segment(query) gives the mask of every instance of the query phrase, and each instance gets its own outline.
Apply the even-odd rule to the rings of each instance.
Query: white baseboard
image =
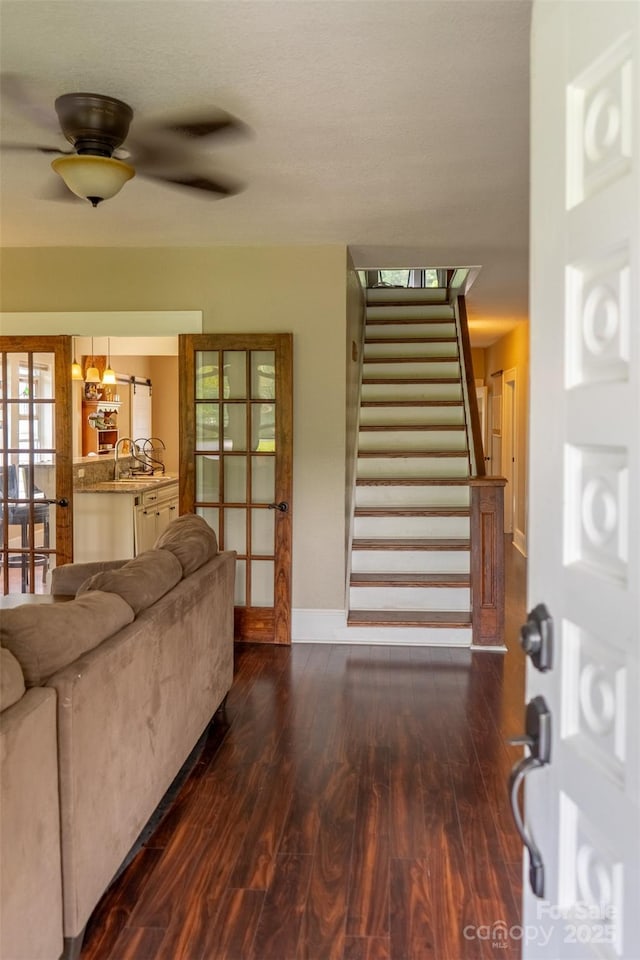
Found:
[[[471,648],[470,648],[472,652],[485,652],[506,654],[508,652],[508,648],[504,645],[479,645],[471,644]]]
[[[513,544],[516,548],[525,558],[527,557],[526,548],[526,536],[524,532],[517,528],[513,532]]]

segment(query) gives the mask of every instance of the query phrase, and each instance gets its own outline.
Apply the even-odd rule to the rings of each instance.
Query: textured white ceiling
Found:
[[[49,170],[50,157],[37,153],[2,153],[0,172],[1,243],[10,246],[128,246],[302,243],[347,243],[360,266],[482,266],[469,298],[471,318],[484,321],[485,341],[527,314],[529,0],[139,0],[0,0],[0,69],[20,74],[51,131],[2,96],[1,142],[65,143],[55,129],[54,98],[62,93],[80,90],[109,94],[127,101],[135,111],[133,123],[217,105],[240,117],[251,130],[250,136],[215,139],[198,149],[202,173],[233,175],[248,184],[241,195],[214,201],[137,177],[95,211],[86,204],[43,200],[57,176]]]

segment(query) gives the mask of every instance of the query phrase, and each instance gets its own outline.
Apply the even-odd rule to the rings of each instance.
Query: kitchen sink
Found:
[[[136,483],[136,484],[152,482],[168,482],[173,479],[164,475],[152,476],[145,476],[141,475],[136,477],[122,477],[115,481],[117,483]]]

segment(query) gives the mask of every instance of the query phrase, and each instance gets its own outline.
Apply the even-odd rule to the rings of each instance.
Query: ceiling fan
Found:
[[[95,207],[101,202],[116,195],[125,183],[137,174],[171,186],[182,187],[213,197],[225,197],[240,192],[242,185],[225,178],[211,177],[198,172],[197,155],[193,149],[195,142],[223,133],[247,131],[244,124],[224,111],[211,110],[202,114],[147,124],[129,134],[133,111],[129,105],[111,96],[91,93],[67,93],[54,100],[61,132],[73,147],[72,151],[53,146],[17,143],[2,145],[2,149],[27,150],[60,155],[50,164],[72,193],[64,192],[65,199],[72,199],[72,194],[87,200]],[[51,119],[31,102],[26,102],[20,84],[5,76],[2,80],[5,90],[40,122]]]

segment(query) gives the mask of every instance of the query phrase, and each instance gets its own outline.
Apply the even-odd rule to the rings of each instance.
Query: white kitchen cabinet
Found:
[[[140,498],[141,502],[136,506],[135,517],[135,536],[136,554],[153,548],[155,542],[171,520],[178,516],[178,484],[169,486],[144,493]]]
[[[149,486],[147,481],[147,490],[132,490],[127,484],[99,484],[100,491],[75,492],[74,501],[74,561],[79,562],[128,558],[152,548],[157,538],[171,520],[178,516],[178,482]]]

